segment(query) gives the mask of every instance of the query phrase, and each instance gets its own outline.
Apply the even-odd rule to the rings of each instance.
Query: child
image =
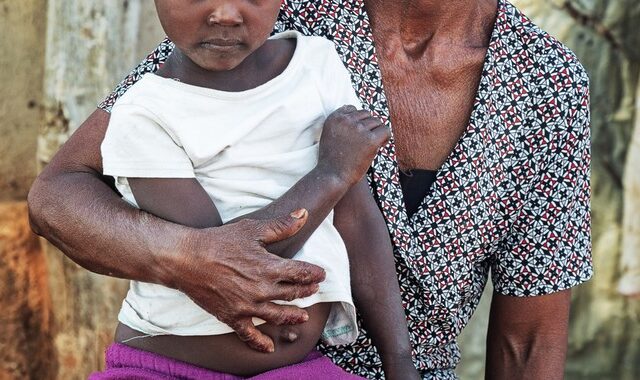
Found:
[[[329,41],[288,32],[267,39],[274,25],[280,5],[278,0],[195,0],[155,0],[160,22],[177,48],[157,74],[148,74],[116,102],[102,149],[105,174],[114,176],[118,188],[128,202],[160,217],[195,228],[213,227],[248,217],[289,191],[305,175],[331,163],[332,151],[349,142],[361,178],[378,147],[389,137],[386,128],[368,113],[340,105],[359,103],[350,84],[349,76]],[[353,221],[334,226],[331,214],[317,226],[304,226],[313,232],[301,249],[276,251],[279,255],[313,263],[326,269],[326,278],[315,295],[283,303],[306,308],[310,320],[296,327],[260,326],[261,331],[272,337],[276,346],[263,348],[268,354],[249,349],[230,328],[203,310],[180,291],[158,285],[133,281],[121,310],[116,340],[127,346],[161,355],[152,356],[118,345],[125,355],[136,355],[143,360],[168,361],[167,372],[181,366],[194,373],[204,370],[210,378],[232,378],[227,375],[250,376],[284,367],[274,378],[287,378],[287,366],[303,361],[295,369],[297,378],[354,378],[311,352],[320,337],[328,345],[348,344],[357,337],[356,313],[351,296],[349,258],[367,256],[367,264],[351,268],[354,278],[366,280],[354,282],[354,293],[362,311],[363,320],[383,358],[397,358],[383,364],[388,378],[420,378],[410,360],[410,343],[398,290],[391,293],[395,296],[378,299],[375,294],[388,294],[387,287],[398,287],[395,276],[375,278],[381,266],[394,266],[386,228],[364,179],[359,181],[343,198],[341,207],[353,207]],[[385,244],[370,244],[370,235],[385,236]]]

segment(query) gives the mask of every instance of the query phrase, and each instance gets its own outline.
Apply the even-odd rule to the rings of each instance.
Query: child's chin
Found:
[[[207,70],[212,71],[228,71],[233,69],[237,67],[242,61],[242,59],[233,59],[224,59],[216,60],[212,62],[205,62],[207,63],[200,66]]]

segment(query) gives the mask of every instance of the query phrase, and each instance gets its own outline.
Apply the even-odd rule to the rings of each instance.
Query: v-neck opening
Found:
[[[437,171],[424,169],[413,169],[406,171],[400,170],[399,174],[402,194],[405,205],[405,210],[410,217],[418,211],[423,200],[429,193],[437,175]]]
[[[444,162],[436,171],[436,177],[429,191],[422,200],[416,211],[410,217],[404,200],[404,196],[400,199],[402,203],[402,210],[401,214],[407,222],[409,229],[413,231],[417,224],[415,219],[425,212],[438,190],[442,185],[444,169],[452,166],[452,162],[456,154],[462,147],[463,143],[475,130],[473,122],[481,100],[481,91],[487,70],[490,66],[493,55],[493,50],[492,48],[499,38],[497,33],[500,13],[504,10],[505,4],[505,0],[497,0],[497,5],[495,13],[495,17],[489,42],[483,62],[480,79],[475,92],[473,106],[469,118],[466,123],[466,127]],[[400,170],[396,155],[393,158],[394,169],[393,167],[394,174],[390,180],[402,193],[402,187],[400,183]],[[381,68],[378,63],[378,68],[380,71],[381,82],[384,90],[383,76]],[[395,152],[395,138],[391,138],[390,143]],[[393,133],[393,127],[389,111],[389,124]],[[372,29],[370,28],[372,39],[375,47],[375,42]],[[363,4],[363,11],[369,16]]]
[[[443,164],[439,169],[429,195],[423,198],[417,212],[409,218],[404,201],[399,176],[399,167],[395,154],[395,145],[382,78],[369,17],[364,5],[364,0],[356,0],[349,12],[337,6],[329,11],[334,12],[336,23],[323,32],[328,35],[345,36],[335,45],[346,65],[362,70],[362,77],[354,83],[363,104],[390,127],[392,136],[389,142],[381,148],[373,163],[369,174],[373,193],[384,217],[396,252],[407,264],[416,278],[421,278],[421,271],[417,262],[422,260],[418,254],[421,250],[419,237],[424,235],[425,208],[432,207],[435,197],[444,186],[443,171],[450,167],[453,158],[470,134],[472,122],[479,109],[478,104],[483,93],[481,89],[488,79],[485,73],[489,68],[495,49],[495,45],[499,40],[497,33],[501,16],[505,9],[505,0],[498,0],[496,15],[488,47],[483,64],[483,70],[474,98],[473,108],[465,130]],[[359,33],[347,34],[339,27],[340,23],[359,23]],[[366,49],[369,54],[359,54],[356,49]],[[363,43],[362,40],[371,42]]]

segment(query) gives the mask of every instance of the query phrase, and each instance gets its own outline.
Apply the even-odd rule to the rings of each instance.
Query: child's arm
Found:
[[[268,251],[283,258],[291,258],[299,251],[307,240],[334,207],[336,199],[340,199],[355,182],[364,175],[378,149],[389,137],[389,130],[376,118],[367,111],[358,110],[352,106],[344,106],[332,113],[325,122],[320,140],[318,164],[283,195],[266,206],[254,212],[239,217],[227,223],[233,223],[245,219],[259,220],[275,218],[281,216],[281,210],[294,210],[305,209],[309,211],[305,225],[293,236],[278,242],[268,245]],[[196,179],[147,179],[140,178],[128,180],[140,208],[164,219],[184,225],[198,228],[215,227],[222,224],[217,210]],[[139,193],[143,199],[137,199],[136,186]]]
[[[318,162],[315,168],[277,200],[259,210],[234,219],[230,223],[247,218],[255,220],[268,219],[281,216],[278,210],[294,210],[303,208],[309,211],[308,219],[303,227],[293,236],[269,245],[268,251],[284,258],[291,258],[297,253],[346,192],[363,177],[379,149],[390,138],[390,130],[377,118],[368,111],[358,109],[350,104],[337,109],[330,114],[324,123],[319,143]],[[347,79],[346,83],[352,95],[353,92]],[[346,101],[357,102],[357,98],[352,100],[347,97]],[[317,185],[309,186],[308,181]]]
[[[186,226],[196,228],[216,227],[222,225],[221,217],[215,205],[198,181],[194,178],[128,178],[129,185],[140,209],[166,220]]]
[[[412,362],[410,340],[404,311],[401,302],[400,292],[389,234],[381,213],[370,192],[367,182],[364,178],[350,190],[335,207],[334,224],[340,233],[348,250],[351,272],[352,289],[356,306],[363,319],[364,326],[369,333],[382,359],[383,366],[387,379],[421,379]]]

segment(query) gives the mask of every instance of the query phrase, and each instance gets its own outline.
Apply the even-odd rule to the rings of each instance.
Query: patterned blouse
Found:
[[[416,364],[425,379],[455,379],[454,369],[461,358],[456,339],[476,309],[490,272],[497,294],[522,297],[542,295],[570,288],[592,277],[590,230],[590,149],[588,77],[573,53],[534,24],[506,0],[499,0],[497,16],[468,127],[439,171],[435,182],[416,213],[409,217],[405,211],[393,141],[381,149],[369,172],[370,185],[385,218],[392,239],[398,274],[413,344]],[[284,4],[275,30],[295,29],[305,34],[323,36],[335,42],[336,48],[352,75],[353,84],[365,106],[388,123],[389,112],[383,89],[370,26],[363,0],[288,0]],[[381,361],[363,328],[362,333],[354,344],[338,347],[321,347],[323,352],[348,371],[370,378],[382,378]],[[108,111],[115,100],[145,73],[157,70],[173,49],[172,43],[165,39],[99,106]]]

